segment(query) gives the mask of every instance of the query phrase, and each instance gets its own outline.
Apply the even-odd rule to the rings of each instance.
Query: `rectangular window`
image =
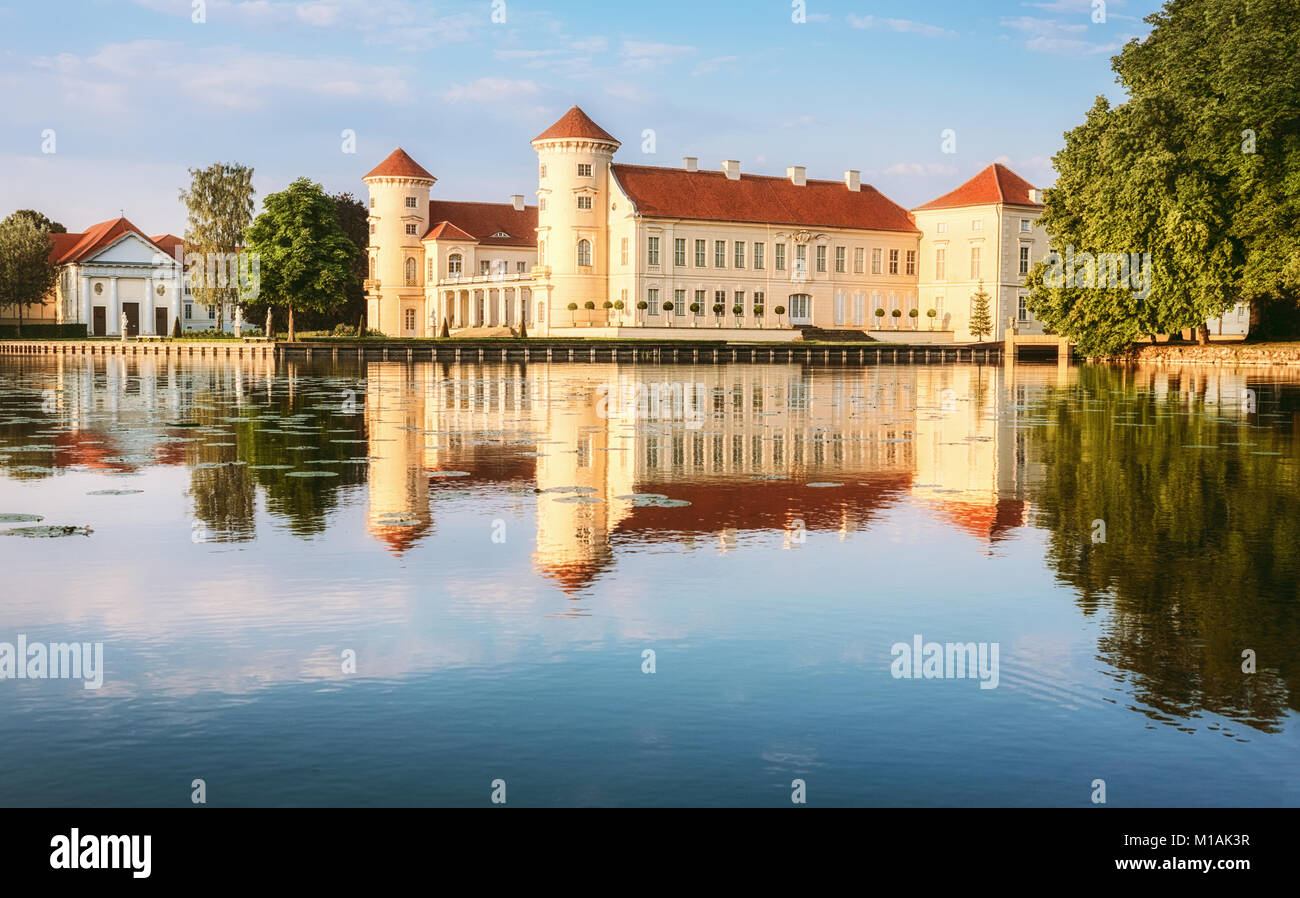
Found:
[[[405,226],[405,233],[409,236],[418,236],[417,225],[412,223],[407,223]]]
[[[907,275],[912,276],[916,274],[916,250],[907,250],[906,255],[905,270]]]
[[[853,324],[860,327],[865,324],[865,296],[859,293],[854,295],[853,316]]]
[[[721,307],[722,311],[717,314],[725,313],[725,308],[727,295],[725,290],[716,290],[714,296],[714,305]]]
[[[516,273],[526,273],[527,267],[527,263],[523,261],[516,262]]]
[[[658,267],[660,263],[660,238],[656,236],[652,236],[648,238],[647,257],[647,262],[650,267]]]
[[[627,266],[629,261],[629,240],[626,236],[621,239],[620,249],[621,265],[623,266]]]
[[[879,248],[872,248],[871,274],[876,275],[882,274],[882,250]]]
[[[1023,276],[1029,274],[1030,264],[1030,246],[1019,246],[1019,274]]]
[[[212,306],[207,309],[209,319],[214,321],[217,317],[217,310],[215,306]]]
[[[715,243],[715,259],[714,266],[717,268],[726,268],[726,241],[718,239]]]
[[[981,251],[980,247],[972,247],[970,259],[970,279],[975,280],[980,279],[980,261]]]
[[[577,173],[578,177],[592,177],[592,165],[588,163],[577,163]]]
[[[836,273],[846,273],[846,248],[842,246],[835,247],[835,269]]]
[[[733,296],[734,300],[734,305],[732,310],[734,313],[734,307],[740,307],[743,312],[744,307],[745,291],[735,291]]]
[[[857,247],[854,252],[854,273],[862,275],[865,271],[865,248]]]
[[[1027,233],[1031,232],[1031,220],[1025,219],[1020,219],[1020,231],[1023,233]]]
[[[734,241],[734,267],[738,269],[745,269],[746,253],[746,245],[744,241]]]
[[[683,238],[674,238],[674,265],[678,267],[686,267],[686,240]]]
[[[539,211],[544,212],[547,210],[547,198],[543,197],[539,199]]]
[[[816,271],[824,273],[827,269],[827,247],[823,245],[816,246]]]
[[[753,268],[756,270],[763,270],[765,265],[765,244],[760,242],[753,243]]]
[[[1023,322],[1028,320],[1027,297],[1026,295],[1020,295],[1018,298],[1018,320]]]
[[[757,291],[753,293],[753,304],[756,309],[765,305],[765,293],[761,291]]]
[[[581,210],[588,210],[592,209],[592,196],[577,196],[577,208]]]
[[[889,252],[889,275],[897,275],[899,272],[899,250],[895,249],[891,249]]]
[[[649,288],[647,293],[648,315],[657,315],[659,311],[659,290],[656,288]]]
[[[486,275],[490,274],[490,260],[480,260],[480,275]]]
[[[684,316],[686,312],[686,290],[682,289],[678,289],[674,291],[674,314],[677,316]]]
[[[405,207],[411,209],[417,208],[417,197],[405,197]]]
[[[408,331],[413,331],[415,328],[416,314],[414,308],[408,308],[404,310],[405,328]]]
[[[795,249],[795,258],[794,273],[795,277],[806,277],[807,269],[807,246],[804,244],[796,244]]]
[[[935,258],[935,279],[941,281],[946,279],[946,248],[937,248]]]
[[[427,281],[432,282],[434,279],[434,260],[431,258],[427,260]]]
[[[698,306],[698,309],[693,312],[696,314],[703,314],[706,310],[706,291],[702,290],[696,290],[694,293],[694,304]]]
[[[695,261],[694,263],[696,267],[705,267],[706,263],[706,241],[701,239],[696,239],[694,249]]]
[[[539,170],[539,174],[540,178],[545,178],[547,175],[547,167],[545,164],[541,164]]]
[[[983,223],[981,219],[972,220],[971,229],[974,231],[982,231],[982,223]]]
[[[778,271],[784,271],[786,268],[786,245],[782,243],[775,244],[775,269]]]
[[[946,233],[946,222],[938,222],[936,225],[936,233]]]
[[[193,318],[193,305],[187,302],[184,306],[184,316],[187,320]]]

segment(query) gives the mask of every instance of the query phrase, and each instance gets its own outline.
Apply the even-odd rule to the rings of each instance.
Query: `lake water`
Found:
[[[195,779],[203,779],[208,805],[487,805],[499,779],[511,805],[788,805],[800,779],[809,805],[1090,805],[1101,779],[1109,806],[1300,804],[1300,445],[1300,385],[1293,374],[1093,367],[700,365],[186,362],[124,357],[0,358],[0,516],[41,516],[0,526],[90,528],[67,536],[0,535],[0,643],[102,643],[102,686],[75,679],[0,679],[0,805],[189,805]],[[997,665],[961,678],[902,675],[901,648],[917,640],[997,651]],[[963,666],[945,652],[941,673]]]

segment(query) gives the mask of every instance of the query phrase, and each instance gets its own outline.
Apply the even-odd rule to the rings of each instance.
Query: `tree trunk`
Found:
[[[294,310],[292,304],[288,305],[288,342],[295,342]]]
[[[1209,345],[1210,342],[1208,325],[1204,325],[1197,328],[1197,340],[1198,344],[1204,346]]]
[[[17,303],[17,320],[16,335],[20,340],[22,336],[21,327],[22,329],[22,317],[23,305],[21,301]]]

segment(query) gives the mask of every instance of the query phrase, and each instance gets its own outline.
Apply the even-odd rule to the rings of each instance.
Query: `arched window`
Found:
[[[577,265],[581,267],[587,267],[592,265],[590,241],[584,239],[579,241],[577,252]]]
[[[415,258],[407,258],[405,265],[405,278],[406,286],[417,286],[417,264]]]
[[[462,271],[462,256],[458,253],[453,253],[448,258],[448,272],[450,276],[459,276]]]

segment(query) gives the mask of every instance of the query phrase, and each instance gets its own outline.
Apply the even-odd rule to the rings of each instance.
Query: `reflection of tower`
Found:
[[[420,539],[432,527],[427,478],[423,471],[422,434],[427,366],[412,366],[396,362],[374,362],[367,365],[366,390],[364,410],[370,458],[368,482],[370,503],[368,525],[371,532],[399,554]]]
[[[591,492],[541,493],[538,498],[535,566],[569,592],[587,586],[610,559],[609,537],[614,525],[630,508],[627,501],[614,498],[633,492],[633,460],[629,442],[613,439],[613,432],[621,428],[619,420],[606,415],[606,406],[598,402],[596,385],[584,383],[580,399],[575,404],[547,405],[543,431],[552,444],[538,446],[544,455],[538,459],[537,486],[541,491],[574,486]],[[581,501],[588,498],[599,502]]]

